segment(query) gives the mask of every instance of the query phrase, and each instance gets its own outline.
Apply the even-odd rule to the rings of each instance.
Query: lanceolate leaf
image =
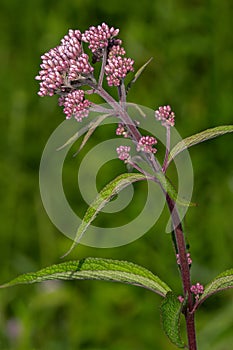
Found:
[[[89,226],[99,213],[109,201],[123,189],[132,183],[137,182],[135,181],[145,180],[147,176],[137,173],[126,173],[120,175],[113,180],[104,187],[100,192],[89,208],[87,210],[83,218],[82,222],[77,231],[76,236],[72,245],[68,252],[64,256],[68,255],[79,242],[83,236]]]
[[[175,294],[171,292],[168,292],[165,299],[162,301],[161,308],[161,313],[163,328],[170,341],[178,347],[180,348],[184,348],[184,343],[181,338],[180,333],[180,316],[182,307],[182,303],[180,303]]]
[[[98,195],[91,205],[87,210],[84,216],[81,224],[78,229],[73,243],[71,247],[68,251],[63,257],[67,256],[81,240],[85,232],[101,210],[105,207],[110,200],[122,190],[129,185],[137,181],[149,179],[145,175],[138,173],[124,173],[117,177],[103,188]],[[158,179],[161,183],[163,188],[171,197],[178,204],[185,206],[191,206],[196,205],[183,199],[178,197],[175,189],[164,175],[163,173],[157,173],[156,175]]]
[[[111,115],[112,114],[103,114],[105,115],[101,115],[94,120],[94,121],[89,124],[89,129],[85,135],[81,144],[78,150],[74,155],[75,156],[80,152],[87,142],[96,129],[101,123],[102,121]]]
[[[133,83],[135,83],[139,77],[145,69],[150,62],[152,61],[153,57],[151,57],[144,65],[139,68],[132,79],[128,84],[126,88],[126,92],[127,94],[130,89]]]
[[[220,274],[212,281],[205,287],[204,292],[201,296],[197,304],[198,306],[207,298],[216,293],[226,289],[233,288],[233,269],[230,269],[225,271]]]
[[[20,284],[28,284],[56,279],[63,280],[83,280],[87,279],[94,280],[100,280],[120,282],[134,285],[148,289],[164,297],[167,292],[171,290],[166,284],[150,271],[142,267],[131,262],[97,258],[87,258],[77,261],[71,261],[58,264],[47,267],[36,272],[24,274],[1,286],[0,288],[4,288]]]
[[[205,130],[199,133],[193,135],[184,139],[181,141],[171,150],[168,161],[168,164],[180,153],[186,149],[192,146],[200,143],[204,141],[209,140],[218,136],[224,135],[224,134],[228,133],[233,132],[233,125],[228,125],[224,126],[220,126]]]
[[[103,120],[112,115],[113,114],[102,114],[93,120],[87,125],[82,128],[71,137],[67,140],[67,142],[58,148],[57,151],[61,150],[68,146],[72,144],[81,136],[87,131],[88,131],[82,142],[82,143],[78,152],[81,150],[95,130]]]

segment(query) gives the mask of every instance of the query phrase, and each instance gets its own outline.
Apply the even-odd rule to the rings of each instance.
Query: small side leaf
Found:
[[[180,303],[175,294],[171,292],[168,292],[165,299],[164,298],[161,304],[161,315],[163,328],[165,332],[165,333],[173,344],[180,348],[184,348],[184,343],[181,338],[180,333],[180,316],[182,307],[182,303]]]
[[[29,284],[57,279],[60,280],[101,280],[119,282],[134,285],[148,289],[164,297],[165,297],[166,293],[171,290],[168,285],[150,271],[140,266],[130,262],[109,259],[93,258],[86,258],[76,261],[70,261],[50,266],[36,272],[23,274],[9,282],[0,286],[0,288],[4,288],[21,284]]]
[[[135,83],[145,69],[150,62],[152,61],[153,57],[151,57],[145,64],[138,69],[134,76],[128,84],[126,88],[126,92],[127,94],[133,84]]]
[[[112,115],[113,114],[102,114],[93,120],[82,128],[66,141],[65,144],[64,144],[58,148],[57,147],[57,151],[59,151],[72,144],[82,135],[87,131],[87,136],[85,136],[83,141],[78,152],[79,152],[82,147],[83,149],[83,147],[89,138],[102,121],[108,117]]]
[[[175,145],[175,146],[171,151],[168,160],[168,164],[180,153],[186,149],[192,146],[219,136],[223,135],[227,133],[233,132],[233,125],[227,125],[225,126],[220,126],[205,130],[199,133],[193,135],[184,139]]]
[[[96,129],[101,123],[104,120],[108,117],[112,115],[110,114],[103,114],[105,115],[101,115],[94,120],[94,121],[89,124],[89,129],[85,135],[79,148],[75,154],[73,155],[75,156],[80,152],[87,142]]]
[[[73,249],[80,241],[89,226],[93,221],[101,210],[105,207],[108,202],[123,189],[129,185],[137,181],[144,180],[146,179],[146,176],[138,173],[126,173],[120,175],[113,180],[104,187],[100,192],[89,208],[87,210],[84,216],[81,224],[78,229],[73,243],[71,247],[68,251],[63,257],[68,255]]]
[[[225,271],[220,274],[206,286],[203,293],[198,301],[198,306],[206,299],[212,295],[216,293],[226,289],[233,288],[233,269],[230,269]]]

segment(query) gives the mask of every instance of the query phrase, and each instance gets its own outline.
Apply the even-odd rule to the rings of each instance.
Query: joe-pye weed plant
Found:
[[[63,144],[54,151],[58,153],[62,152],[84,134],[79,153],[97,127],[103,124],[116,123],[116,135],[109,135],[109,139],[115,138],[118,144],[114,151],[119,160],[125,163],[126,169],[125,173],[114,177],[93,199],[73,237],[73,244],[65,256],[80,242],[96,246],[111,246],[111,235],[109,243],[104,243],[104,238],[95,231],[95,238],[85,240],[96,216],[115,199],[118,194],[130,185],[139,181],[146,181],[159,189],[170,212],[170,235],[173,243],[175,258],[182,285],[182,292],[178,296],[169,286],[169,281],[165,281],[147,269],[131,262],[97,258],[86,258],[76,261],[68,261],[53,265],[36,272],[24,274],[1,286],[3,288],[19,284],[27,284],[56,279],[68,280],[75,279],[88,279],[121,282],[145,288],[160,295],[162,299],[160,310],[163,328],[170,341],[180,348],[197,349],[195,322],[195,313],[205,300],[215,293],[233,287],[233,268],[223,272],[205,286],[199,281],[192,281],[191,268],[194,262],[183,230],[183,219],[188,208],[196,204],[180,194],[166,174],[169,167],[176,159],[190,147],[210,139],[233,131],[233,125],[214,127],[188,137],[172,145],[172,138],[175,122],[175,113],[169,105],[161,106],[152,112],[151,129],[146,134],[143,122],[151,116],[149,109],[127,102],[127,93],[150,62],[150,60],[135,72],[133,59],[127,57],[122,42],[118,37],[119,30],[102,23],[96,27],[92,26],[82,34],[80,30],[69,30],[58,46],[50,50],[42,56],[41,69],[36,79],[40,81],[39,96],[48,96],[59,95],[59,104],[63,109],[68,123],[75,119],[81,127]],[[119,238],[115,230],[112,246],[123,245],[137,238],[132,231],[127,233],[131,238],[127,241],[127,234],[121,241],[119,228]],[[162,164],[158,161],[157,152],[163,152],[159,137],[153,132],[154,128],[161,134],[165,145],[164,158]],[[187,340],[183,340],[179,332],[181,316],[185,319],[187,335]],[[97,95],[103,100],[103,104],[92,103],[92,95]],[[153,217],[153,211],[160,199],[154,196],[150,211]],[[46,160],[48,168],[50,159]]]

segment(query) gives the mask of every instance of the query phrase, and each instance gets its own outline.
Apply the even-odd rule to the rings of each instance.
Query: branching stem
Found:
[[[187,257],[186,244],[182,226],[174,200],[169,195],[160,183],[162,189],[166,196],[167,203],[171,216],[180,262],[180,270],[184,296],[187,297],[187,303],[184,312],[184,316],[185,316],[189,350],[197,350],[194,317],[194,313],[192,313],[193,305],[193,297],[190,289],[191,287],[190,271]],[[124,103],[119,103],[101,87],[91,83],[90,85],[113,109],[127,128],[134,142],[138,142],[141,138],[141,134],[128,114]],[[153,154],[145,153],[145,158],[147,162],[153,170],[155,174],[162,170],[160,166]],[[170,128],[167,128],[167,141],[166,152],[163,167],[165,172],[170,148]]]

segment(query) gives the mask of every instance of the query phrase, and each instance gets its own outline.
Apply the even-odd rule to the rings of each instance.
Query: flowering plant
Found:
[[[36,79],[40,81],[39,96],[48,96],[59,95],[59,104],[63,109],[66,119],[74,118],[80,123],[92,113],[100,113],[97,118],[89,123],[85,129],[86,133],[81,148],[87,141],[97,127],[108,118],[115,118],[117,122],[116,135],[121,137],[122,143],[117,146],[116,153],[119,159],[125,163],[128,169],[127,173],[119,175],[103,188],[86,212],[74,238],[74,242],[66,255],[82,240],[87,230],[100,211],[123,189],[137,181],[150,181],[160,188],[170,212],[171,222],[171,235],[174,245],[176,261],[180,274],[183,290],[182,295],[177,296],[165,282],[148,270],[131,262],[96,258],[86,258],[82,260],[65,262],[45,268],[35,273],[24,274],[1,286],[2,288],[22,283],[31,283],[54,279],[96,279],[114,281],[140,286],[160,295],[163,299],[161,305],[161,313],[163,328],[169,339],[178,347],[185,347],[191,350],[197,349],[195,324],[194,319],[196,310],[211,295],[225,289],[233,287],[233,268],[221,273],[205,287],[200,282],[192,283],[190,271],[193,262],[191,257],[183,230],[181,208],[187,208],[194,204],[180,196],[166,175],[167,169],[176,156],[194,145],[204,141],[233,131],[233,125],[221,126],[206,130],[180,141],[171,150],[171,131],[175,124],[175,114],[169,105],[161,106],[153,113],[154,123],[158,123],[165,132],[165,153],[162,166],[156,158],[158,139],[149,133],[143,136],[138,117],[147,118],[142,107],[126,102],[128,92],[150,61],[146,62],[126,83],[127,78],[134,73],[134,61],[126,56],[126,52],[122,45],[122,41],[118,38],[119,30],[102,23],[96,27],[92,26],[82,34],[79,30],[69,30],[68,34],[62,39],[59,45],[41,56],[42,60],[41,69]],[[181,315],[185,317],[188,345],[182,340],[179,329]],[[90,101],[93,94],[99,95],[106,104],[101,106]],[[117,88],[118,96],[116,100],[108,91],[109,87]],[[130,115],[130,108],[136,110],[137,119]],[[61,149],[77,139],[75,134]],[[89,56],[84,49],[86,44],[91,54],[91,63]],[[106,83],[108,88],[103,88]],[[123,143],[126,139],[128,144]]]

